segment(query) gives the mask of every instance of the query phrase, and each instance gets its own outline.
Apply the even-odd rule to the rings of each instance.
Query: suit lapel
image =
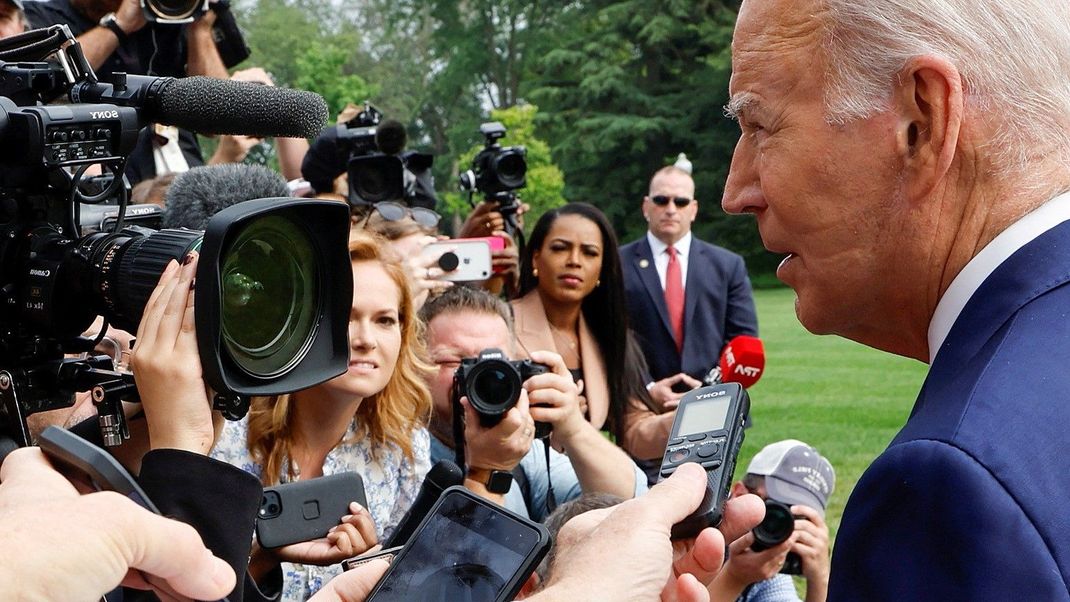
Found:
[[[634,247],[634,254],[631,260],[631,267],[636,271],[661,319],[662,324],[671,337],[673,332],[668,316],[664,293],[661,285],[649,242],[644,235]]]
[[[696,237],[693,234],[687,257],[688,263],[685,290],[684,340],[684,346],[687,346],[688,337],[687,326],[692,324],[699,297],[699,290],[703,284],[703,276],[699,274],[700,266],[707,265],[704,257],[700,258],[701,248]]]

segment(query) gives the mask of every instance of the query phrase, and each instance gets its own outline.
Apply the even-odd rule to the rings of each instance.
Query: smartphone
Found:
[[[55,466],[60,470],[100,491],[114,491],[126,496],[141,506],[159,515],[159,510],[127,470],[109,453],[90,442],[71,432],[56,426],[49,426],[39,436],[37,444]]]
[[[506,601],[512,600],[549,549],[552,538],[542,525],[521,517],[474,494],[461,486],[453,486],[446,490],[405,546],[395,557],[386,573],[366,599],[370,602],[386,602],[428,599]]]
[[[459,282],[480,281],[486,280],[492,275],[491,252],[491,241],[497,241],[496,245],[504,247],[504,242],[499,237],[485,237],[487,238],[455,239],[433,242],[423,249],[424,256],[438,256],[438,267],[442,269],[445,274],[439,278],[442,280]]]
[[[275,548],[325,537],[330,529],[340,523],[341,517],[349,513],[349,503],[355,501],[367,508],[367,503],[362,479],[358,473],[348,472],[265,488],[255,524],[256,537],[262,547]]]
[[[700,464],[707,471],[707,485],[704,497],[696,511],[674,526],[671,531],[671,539],[687,539],[695,536],[705,527],[718,525],[722,519],[724,505],[728,498],[737,457],[745,435],[743,427],[749,412],[750,401],[746,390],[738,383],[727,383],[696,389],[684,395],[679,402],[659,472],[662,479],[668,477],[682,464],[692,462]]]

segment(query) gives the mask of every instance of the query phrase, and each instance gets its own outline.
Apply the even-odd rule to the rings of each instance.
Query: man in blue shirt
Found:
[[[628,499],[646,490],[646,477],[623,451],[607,439],[585,419],[580,408],[580,392],[560,357],[553,352],[532,352],[532,359],[550,367],[550,372],[532,377],[525,382],[519,400],[494,427],[484,427],[465,398],[464,456],[467,488],[520,514],[541,521],[558,504],[590,491],[611,493]],[[485,349],[495,348],[510,356],[515,346],[510,309],[506,303],[479,289],[457,286],[428,302],[422,309],[429,352],[437,369],[429,382],[434,403],[431,426],[431,460],[454,459],[453,402],[451,396],[454,374],[462,359],[476,357]],[[535,420],[552,425],[552,435],[546,439],[535,438]]]

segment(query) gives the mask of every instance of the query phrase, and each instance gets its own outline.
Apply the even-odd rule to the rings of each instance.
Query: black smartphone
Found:
[[[355,501],[367,508],[367,503],[362,479],[358,473],[347,472],[265,488],[255,526],[257,540],[264,548],[274,548],[325,537],[330,529],[338,524],[343,516],[349,513],[349,503]]]
[[[386,602],[430,599],[504,601],[512,600],[549,549],[552,538],[542,525],[517,515],[478,496],[459,485],[446,490],[405,546],[394,558],[389,569],[367,598],[368,602]]]
[[[708,526],[717,526],[721,521],[724,504],[727,500],[738,454],[745,435],[743,427],[750,407],[749,395],[739,383],[727,383],[695,389],[683,396],[679,403],[660,469],[660,478],[666,478],[685,462],[697,462],[707,471],[707,488],[703,499],[697,510],[671,529],[672,539],[686,539],[694,536]]]
[[[60,470],[100,491],[114,491],[126,496],[143,507],[157,514],[161,513],[129,472],[109,453],[90,442],[71,432],[56,426],[49,426],[38,436],[38,445],[54,465]]]

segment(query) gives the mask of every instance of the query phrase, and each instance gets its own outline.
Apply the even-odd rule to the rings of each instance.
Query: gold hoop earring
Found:
[[[538,269],[536,266],[532,271],[533,277],[538,278]]]

